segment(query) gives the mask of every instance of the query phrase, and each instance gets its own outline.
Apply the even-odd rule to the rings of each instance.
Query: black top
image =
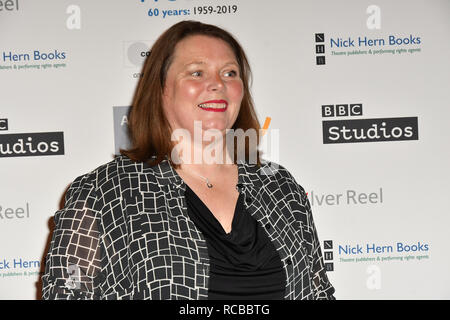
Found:
[[[274,246],[261,226],[245,209],[243,202],[245,197],[240,193],[235,209],[232,225],[232,231],[227,234],[212,213],[196,194],[187,186],[185,194],[189,216],[204,236],[206,241],[210,258],[210,270],[208,298],[212,300],[243,299],[280,300],[284,299],[286,281],[281,259]]]

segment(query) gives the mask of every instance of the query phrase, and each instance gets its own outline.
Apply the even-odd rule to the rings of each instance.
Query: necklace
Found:
[[[196,175],[205,181],[207,187],[209,188],[213,188],[213,184],[211,184],[208,178],[201,175],[195,172],[191,171],[188,171],[194,174],[195,175]]]
[[[195,172],[196,171],[187,170],[187,172],[189,172],[199,177],[205,181],[206,185],[209,189],[213,188],[213,184],[211,184],[208,178],[201,175]]]
[[[213,186],[209,181],[209,179],[199,174],[195,173],[197,175],[204,180],[205,180],[206,184],[208,188],[213,188]]]

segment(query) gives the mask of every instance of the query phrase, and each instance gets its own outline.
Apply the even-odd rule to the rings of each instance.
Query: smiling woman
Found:
[[[142,70],[143,75],[140,80],[135,94],[129,118],[130,137],[133,147],[128,150],[122,150],[122,154],[135,161],[143,161],[155,166],[169,156],[174,145],[168,138],[175,129],[179,127],[178,121],[185,115],[196,110],[185,105],[176,105],[174,99],[188,99],[187,94],[199,94],[198,90],[201,84],[205,86],[205,80],[211,80],[212,73],[222,80],[229,79],[225,82],[231,85],[232,93],[228,90],[234,104],[233,109],[238,112],[230,128],[246,130],[251,129],[258,133],[260,128],[249,87],[249,80],[251,76],[250,67],[245,53],[242,48],[232,35],[218,27],[197,22],[182,22],[173,26],[161,35],[154,44]],[[191,106],[197,106],[210,100],[225,100],[221,92],[205,97],[196,97],[201,100],[191,101]],[[253,154],[258,154],[257,146],[246,146],[245,153],[246,160]],[[221,104],[210,104],[203,107],[214,108],[220,108]],[[226,114],[220,114],[221,118],[230,117],[231,113],[228,109]],[[241,86],[240,91],[236,97],[236,85]],[[210,119],[214,117],[205,115],[202,120]],[[235,105],[240,96],[240,105]],[[182,115],[176,115],[177,111],[182,111]],[[192,128],[192,122],[186,128]],[[179,87],[174,87],[175,80]],[[214,65],[221,62],[222,66]],[[191,120],[195,115],[189,116]],[[183,94],[180,89],[185,90]]]
[[[210,142],[205,139],[193,139],[198,129],[202,137],[214,130],[216,140],[223,140],[229,130],[254,131],[259,138],[260,128],[249,89],[250,70],[245,53],[230,33],[218,27],[193,21],[183,21],[169,28],[154,44],[143,68],[143,75],[137,87],[128,121],[132,147],[110,162],[76,179],[68,189],[64,208],[55,214],[55,229],[46,259],[45,272],[43,279],[43,299],[228,299],[262,300],[333,299],[334,289],[328,280],[310,207],[305,191],[284,167],[261,160],[251,162],[249,157],[258,154],[258,143],[245,142],[245,155],[237,159],[235,152],[228,163],[193,163],[189,156],[179,163],[173,162],[172,149],[177,146],[172,139],[174,133],[180,130],[187,132],[182,138],[188,140],[189,150],[194,156]],[[227,154],[238,147],[233,143],[216,151]]]
[[[200,35],[193,35],[179,42],[176,47],[173,61],[168,70],[163,97],[163,102],[165,114],[171,126],[171,131],[182,127],[194,134],[194,121],[202,121],[202,130],[217,129],[225,134],[226,129],[231,129],[238,115],[243,96],[243,84],[240,76],[238,63],[231,48],[222,40],[208,36]]]

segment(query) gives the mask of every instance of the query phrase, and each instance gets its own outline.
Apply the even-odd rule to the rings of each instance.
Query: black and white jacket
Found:
[[[135,163],[122,155],[112,161],[76,179],[66,193],[65,207],[55,213],[55,228],[46,261],[43,279],[43,299],[208,299],[209,259],[205,238],[188,217],[185,196],[186,186],[167,160],[152,168],[144,163]],[[334,290],[327,277],[309,202],[304,190],[285,168],[266,162],[260,167],[239,162],[238,167],[238,191],[244,194],[246,209],[264,228],[279,254],[285,269],[286,281],[285,299],[333,299]]]

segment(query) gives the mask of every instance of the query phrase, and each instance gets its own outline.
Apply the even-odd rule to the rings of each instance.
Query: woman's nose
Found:
[[[224,84],[223,79],[219,76],[221,75],[214,75],[209,79],[208,88],[209,90],[214,91],[218,91],[223,90],[224,86]]]

